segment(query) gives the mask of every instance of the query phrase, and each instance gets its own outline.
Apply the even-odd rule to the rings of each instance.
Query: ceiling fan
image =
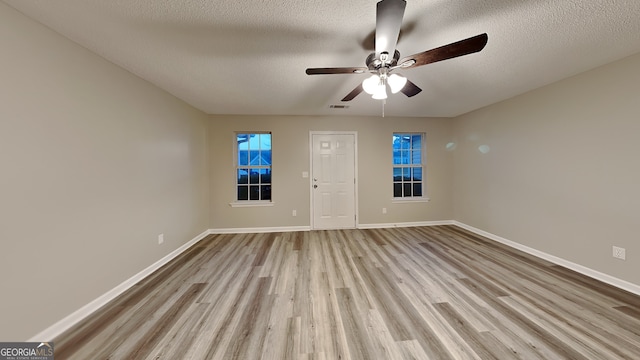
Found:
[[[306,69],[306,74],[311,75],[338,74],[362,74],[368,72],[373,74],[342,99],[342,101],[351,101],[364,90],[375,99],[387,99],[386,85],[388,85],[392,93],[403,92],[408,98],[416,95],[423,90],[403,76],[392,72],[398,69],[408,69],[481,51],[487,43],[489,36],[485,33],[446,45],[409,56],[400,59],[400,54],[396,47],[406,5],[406,0],[383,0],[377,3],[375,41],[375,51],[366,58],[366,67],[309,68]]]

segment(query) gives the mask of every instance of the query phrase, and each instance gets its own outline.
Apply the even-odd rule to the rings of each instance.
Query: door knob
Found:
[[[314,187],[313,185],[314,189],[318,187],[318,185],[314,185]]]

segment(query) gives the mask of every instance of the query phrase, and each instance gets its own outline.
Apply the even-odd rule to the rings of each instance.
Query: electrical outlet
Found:
[[[382,208],[382,214],[387,214],[387,208]]]
[[[626,249],[620,247],[614,246],[612,247],[613,257],[622,260],[626,260]]]
[[[297,210],[294,209],[292,212],[292,216],[295,217],[297,216]]]
[[[164,240],[164,234],[159,234],[158,237],[158,244],[163,244]]]

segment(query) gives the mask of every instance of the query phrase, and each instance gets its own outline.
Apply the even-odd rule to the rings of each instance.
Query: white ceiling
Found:
[[[306,67],[341,67],[362,66],[373,45],[376,0],[257,0],[249,1],[181,0],[3,0],[9,5],[105,58],[210,114],[317,115],[381,115],[382,104],[363,93],[347,104],[349,109],[330,109],[368,75],[305,75]],[[640,0],[407,0],[402,33],[398,46],[401,55],[406,56],[486,32],[490,40],[483,52],[403,71],[405,75],[424,91],[409,99],[401,94],[391,95],[386,104],[385,115],[427,117],[456,116],[633,54],[640,52]]]

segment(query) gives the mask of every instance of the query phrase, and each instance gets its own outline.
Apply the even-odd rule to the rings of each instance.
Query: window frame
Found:
[[[233,136],[233,148],[234,190],[234,199],[229,206],[236,207],[267,206],[273,206],[273,162],[273,133],[270,131],[234,131]],[[238,136],[242,134],[248,134],[250,139],[252,135],[258,135],[269,134],[271,142],[270,148],[271,156],[270,165],[251,165],[250,155],[248,158],[247,165],[240,165]],[[250,175],[247,176],[247,183],[240,183],[238,173],[243,169],[247,169],[248,174],[251,174],[251,170],[258,170],[258,183],[252,184]],[[247,186],[247,200],[239,199],[239,186]],[[251,185],[256,185],[259,189],[258,193],[260,198],[251,200]],[[269,183],[262,183],[263,178],[259,171],[267,168],[269,175]],[[270,186],[269,193],[269,199],[261,199],[262,195],[262,186]],[[257,151],[263,151],[260,147]],[[251,151],[250,147],[247,151]]]
[[[426,133],[422,132],[393,132],[392,137],[392,143],[391,150],[392,154],[391,165],[392,189],[392,202],[397,203],[428,202],[429,200],[426,194]],[[413,136],[420,135],[420,162],[416,163],[398,164],[395,163],[395,154],[396,150],[393,146],[393,141],[396,137],[409,136],[411,139],[408,149],[409,154],[408,158],[413,160]],[[421,195],[417,196],[413,196],[414,188],[414,184],[420,183]],[[403,197],[395,197],[395,188],[396,184],[400,184]],[[414,180],[413,175],[413,170],[420,168],[421,175],[419,181]],[[404,196],[404,190],[405,184],[410,185],[412,196]],[[397,168],[401,169],[400,180],[396,182],[395,173]],[[404,174],[405,169],[410,169],[409,181],[405,181]],[[401,152],[404,149],[400,148]]]

